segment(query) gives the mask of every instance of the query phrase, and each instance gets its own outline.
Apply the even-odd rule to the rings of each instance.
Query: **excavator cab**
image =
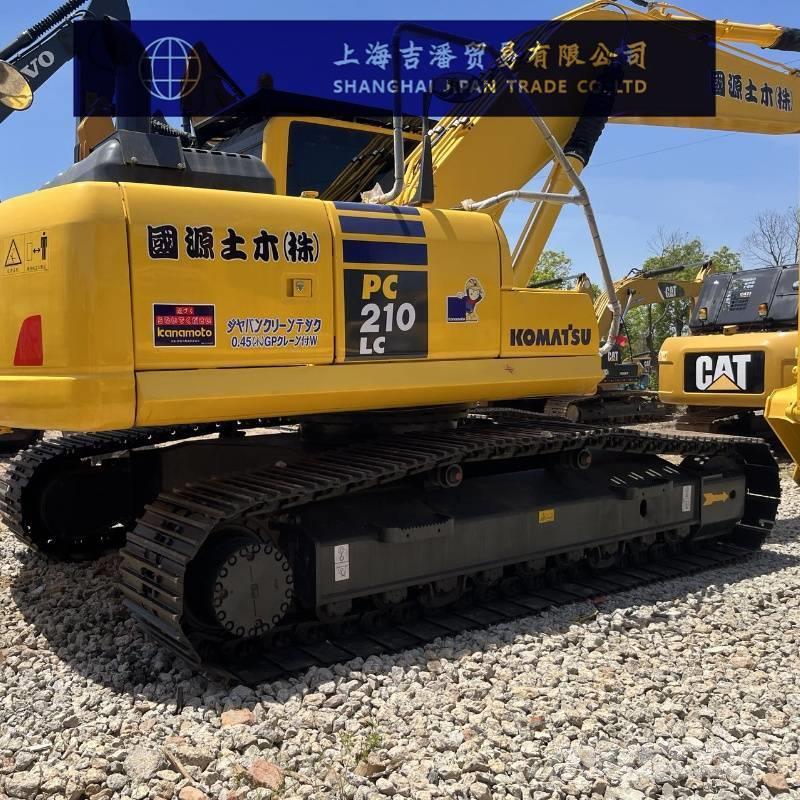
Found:
[[[362,191],[372,189],[375,184],[390,185],[393,177],[392,129],[379,119],[359,121],[308,116],[274,116],[247,126],[216,145],[221,151],[251,154],[261,158],[275,177],[277,193],[299,197],[305,192],[316,192],[321,199],[358,202]],[[410,130],[404,135],[405,156],[409,155],[421,140],[418,130],[409,125]]]
[[[689,324],[691,334],[698,335],[719,332],[731,325],[742,331],[790,330],[796,327],[798,308],[798,266],[790,266],[749,270],[739,273],[719,273],[704,282]]]

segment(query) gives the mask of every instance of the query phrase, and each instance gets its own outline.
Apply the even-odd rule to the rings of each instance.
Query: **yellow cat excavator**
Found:
[[[717,274],[706,278],[689,322],[690,336],[665,339],[659,353],[659,394],[662,401],[671,405],[687,405],[687,412],[676,421],[679,428],[699,431],[760,432],[765,427],[762,415],[767,399],[773,391],[793,382],[797,353],[798,300],[798,267],[793,265],[749,270],[731,274]]]
[[[600,360],[616,336],[621,314],[589,196],[579,174],[602,128],[595,116],[552,120],[461,115],[437,123],[407,157],[403,115],[393,115],[392,189],[372,191],[368,202],[281,194],[298,162],[285,158],[297,130],[290,118],[246,122],[261,128],[263,158],[229,150],[225,156],[201,146],[183,147],[177,137],[121,127],[42,189],[0,205],[0,247],[25,253],[23,269],[5,268],[0,304],[0,424],[77,431],[19,453],[4,476],[0,509],[7,527],[31,547],[54,557],[83,558],[122,545],[121,590],[130,611],[156,640],[193,664],[248,681],[319,663],[410,645],[471,625],[495,622],[571,599],[715,564],[758,547],[773,526],[780,493],[777,469],[768,447],[758,440],[670,435],[576,424],[497,405],[522,398],[590,395],[604,378]],[[530,267],[554,220],[547,203],[579,205],[585,213],[613,310],[607,342],[602,346],[591,299],[577,292],[525,289]],[[797,129],[797,114],[720,98],[718,118],[689,124],[777,132]],[[798,49],[798,33],[781,27],[717,24],[717,38]],[[514,196],[539,204],[514,255],[494,218]],[[716,66],[797,89],[796,77],[720,46]],[[606,2],[589,4],[561,18],[607,19],[619,14],[669,21],[667,7],[630,8]],[[542,192],[522,192],[520,186],[549,161],[557,165]],[[277,421],[297,423],[292,431],[264,434],[258,430]],[[532,146],[496,148],[498,141],[532,141]]]
[[[596,394],[588,397],[558,397],[541,401],[540,408],[545,413],[577,422],[614,422],[647,421],[666,417],[673,412],[672,407],[660,401],[658,392],[647,390],[654,355],[650,352],[625,359],[623,346],[617,341],[603,356],[601,365],[604,372],[604,380],[598,385]],[[629,311],[643,305],[668,303],[684,300],[690,301],[693,307],[706,275],[713,269],[711,260],[701,265],[694,279],[669,279],[669,276],[684,270],[685,266],[673,266],[647,271],[636,270],[614,284],[615,295],[621,307],[621,332],[626,333],[625,319]],[[612,315],[607,292],[601,292],[595,300],[594,306],[598,321],[600,340],[606,342],[612,320]],[[591,284],[585,276],[580,276],[573,290],[591,293]],[[543,288],[557,281],[533,282],[532,288]]]

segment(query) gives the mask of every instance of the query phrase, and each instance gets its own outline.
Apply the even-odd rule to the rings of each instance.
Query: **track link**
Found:
[[[759,547],[773,525],[780,494],[777,467],[768,447],[762,441],[735,437],[690,437],[570,424],[542,415],[510,410],[491,409],[491,419],[474,419],[458,430],[382,439],[327,452],[289,465],[239,473],[166,492],[146,507],[122,552],[121,587],[125,605],[157,641],[194,666],[245,682],[264,680],[313,665],[409,647],[473,625],[486,625],[537,611],[552,605],[724,563]],[[232,521],[256,531],[264,529],[268,520],[292,508],[397,482],[451,464],[569,454],[586,448],[705,459],[720,455],[735,456],[746,474],[747,494],[743,518],[729,536],[694,553],[679,554],[668,562],[627,569],[531,593],[503,583],[511,597],[469,598],[475,602],[435,614],[411,601],[388,610],[349,615],[327,625],[314,619],[293,617],[256,639],[227,639],[194,618],[184,593],[186,569],[215,530]]]
[[[754,414],[751,410],[725,407],[696,407],[675,419],[675,427],[679,430],[694,431],[704,433],[746,433],[752,425]],[[770,431],[766,423],[763,427]]]
[[[74,534],[56,540],[41,518],[39,490],[49,477],[70,468],[119,453],[216,433],[224,430],[223,422],[181,426],[125,429],[96,433],[67,434],[56,439],[44,441],[17,453],[10,462],[4,475],[0,476],[0,518],[13,534],[30,548],[43,554],[61,559],[87,559],[123,545],[126,532],[136,519],[123,511],[111,526],[104,525],[94,530],[85,525]],[[240,428],[255,427],[265,424],[260,419],[238,424]]]

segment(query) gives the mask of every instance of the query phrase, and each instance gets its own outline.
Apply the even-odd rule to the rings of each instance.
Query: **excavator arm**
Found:
[[[686,268],[681,266],[658,269],[629,276],[616,282],[615,287],[617,298],[623,310],[623,316],[635,307],[651,304],[658,304],[683,299],[689,300],[693,304],[699,294],[704,279],[713,270],[711,261],[706,261],[701,267],[694,279],[670,278],[668,276]],[[596,298],[595,307],[601,339],[607,337],[611,324],[611,314],[607,292],[603,292]]]
[[[74,56],[74,22],[78,20],[111,18],[126,22],[130,20],[130,11],[127,0],[92,0],[85,9],[81,9],[86,0],[69,0],[60,7],[20,34],[9,44],[0,50],[0,125],[14,110],[25,110],[33,100],[37,90]],[[81,140],[102,138],[114,128],[108,117],[88,117],[79,124],[79,143],[76,155],[79,159],[88,153],[88,145],[81,146]],[[9,89],[4,88],[2,76],[6,76]]]
[[[699,295],[705,277],[713,272],[713,264],[710,259],[701,264],[694,279],[671,279],[667,277],[688,268],[684,266],[675,266],[652,270],[645,272],[641,271],[614,282],[616,296],[622,310],[623,319],[631,309],[644,305],[665,303],[681,299],[689,300],[693,305]],[[544,280],[530,284],[531,289],[560,288],[564,283],[572,282],[571,291],[580,292],[591,296],[593,292],[593,284],[585,272],[575,275]],[[612,318],[608,292],[604,291],[597,295],[594,305],[601,341],[608,337]]]
[[[432,169],[438,207],[457,207],[468,197],[491,197],[525,185],[549,163],[551,167],[540,191],[560,195],[569,192],[574,183],[531,117],[497,117],[486,114],[488,101],[481,97],[474,104],[440,120],[430,131]],[[716,116],[710,117],[609,117],[615,123],[776,134],[787,134],[800,132],[800,72],[787,66],[741,48],[739,44],[757,45],[768,49],[800,51],[800,31],[775,25],[752,25],[723,20],[716,23],[716,68],[715,72]],[[561,205],[539,200],[534,205],[512,254],[517,285],[527,285],[560,212]],[[602,0],[568,11],[555,20],[605,21],[622,18],[659,24],[704,18],[666,3],[647,4],[645,10],[620,3]],[[590,139],[579,135],[582,120],[571,117],[548,118],[547,124],[555,140],[563,148],[569,166],[579,175],[589,161],[595,143],[602,130],[604,120],[596,121]],[[405,160],[405,186],[394,203],[410,203],[418,193],[423,151],[420,146]],[[484,210],[498,220],[508,202],[497,203]]]

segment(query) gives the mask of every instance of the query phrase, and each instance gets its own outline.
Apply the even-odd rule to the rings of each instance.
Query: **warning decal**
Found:
[[[349,544],[343,544],[334,546],[334,582],[346,581],[350,579],[350,569]]]
[[[48,271],[48,232],[40,230],[27,233],[18,234],[11,238],[0,241],[0,258],[3,258],[4,274],[9,275],[20,275]]]
[[[9,246],[5,260],[5,266],[8,267],[21,265],[22,261],[20,255],[15,239],[12,239]]]

